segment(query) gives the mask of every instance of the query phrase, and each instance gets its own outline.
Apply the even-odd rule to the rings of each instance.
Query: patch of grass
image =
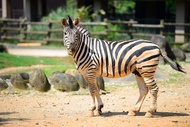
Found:
[[[43,68],[43,70],[47,77],[49,77],[53,72],[57,71],[64,72],[68,69],[75,69],[75,66],[73,65],[61,64],[63,65],[56,65],[52,67],[48,68]]]
[[[74,63],[71,57],[64,57],[60,58],[56,57],[50,58],[39,57],[25,56],[12,55],[5,53],[0,53],[0,69],[10,67],[28,66],[35,65],[52,65],[52,66],[44,68],[42,68],[42,69],[47,76],[50,76],[53,72],[57,71],[64,72],[69,68],[74,69],[75,67]],[[31,69],[26,69],[25,72],[31,71]],[[19,73],[17,72],[16,72],[14,73]]]
[[[112,92],[127,86],[127,84],[120,85],[118,84],[112,84],[110,85],[105,85],[105,90],[109,92]]]
[[[57,65],[64,64],[58,61],[53,60],[48,58],[37,57],[25,56],[12,55],[5,53],[0,53],[0,69],[2,68],[11,67],[26,66],[34,65],[38,64],[47,65]]]

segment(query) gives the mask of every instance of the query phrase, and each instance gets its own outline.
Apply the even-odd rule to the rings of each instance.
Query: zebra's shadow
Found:
[[[180,116],[190,116],[190,114],[184,113],[169,112],[156,112],[156,114],[155,112],[153,116],[154,118],[163,117],[174,117],[177,116],[175,117]],[[126,115],[129,113],[127,112],[103,112],[102,116],[104,117],[108,117],[120,115]],[[140,112],[135,115],[137,116],[143,116],[147,113],[145,112]]]

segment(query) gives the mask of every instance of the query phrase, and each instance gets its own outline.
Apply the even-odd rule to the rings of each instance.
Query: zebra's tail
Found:
[[[185,73],[187,72],[183,71],[183,68],[176,62],[174,62],[164,54],[163,54],[161,50],[160,49],[161,55],[167,63],[169,63],[170,66],[174,69],[181,72]]]

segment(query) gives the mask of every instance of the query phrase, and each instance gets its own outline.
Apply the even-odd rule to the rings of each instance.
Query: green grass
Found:
[[[26,66],[34,65],[38,64],[49,65],[57,65],[62,64],[61,62],[53,60],[46,58],[37,57],[25,56],[12,55],[5,53],[0,53],[0,69],[2,68],[11,67]]]
[[[48,58],[40,57],[24,56],[12,55],[5,53],[0,53],[0,69],[4,68],[13,67],[25,66],[38,65],[54,65],[52,66],[47,68],[43,68],[43,70],[48,77],[52,72],[57,71],[65,72],[67,69],[71,68],[75,68],[75,66],[71,57],[55,58]],[[31,70],[27,70],[25,71],[29,71]],[[17,73],[16,71],[15,73]]]

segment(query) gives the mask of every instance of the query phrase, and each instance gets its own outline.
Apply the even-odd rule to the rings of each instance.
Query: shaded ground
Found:
[[[145,127],[151,126],[152,127],[189,127],[190,125],[190,65],[185,63],[184,67],[188,73],[178,80],[177,76],[176,76],[177,80],[171,81],[163,81],[167,84],[161,83],[160,88],[158,100],[158,107],[157,112],[154,116],[154,118],[146,118],[143,116],[148,109],[150,102],[150,95],[147,96],[140,113],[136,116],[133,117],[127,116],[127,112],[133,107],[137,100],[138,96],[138,89],[132,85],[133,83],[115,88],[110,90],[110,93],[102,96],[103,101],[105,105],[103,109],[103,115],[98,117],[86,117],[86,114],[90,105],[91,96],[87,95],[75,95],[78,93],[76,92],[65,93],[56,91],[54,89],[49,92],[45,93],[41,93],[34,91],[22,91],[12,92],[5,90],[0,93],[0,126],[9,127],[32,127],[36,126],[43,127],[45,126],[52,127],[52,126],[57,127],[63,126],[64,127],[96,127],[94,126],[101,127],[125,127],[130,126],[134,127],[138,126]],[[174,71],[168,66],[164,66],[160,69],[164,69],[168,72]],[[172,74],[176,75],[176,73]]]

